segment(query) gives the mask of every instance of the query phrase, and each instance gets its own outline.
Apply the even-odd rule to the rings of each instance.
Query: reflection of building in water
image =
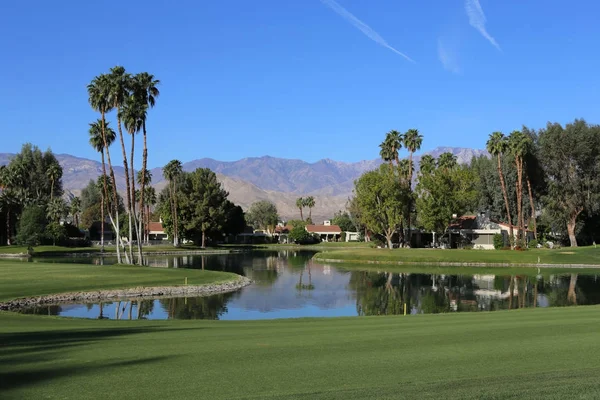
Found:
[[[329,265],[323,265],[323,274],[326,275],[331,275],[331,266]]]

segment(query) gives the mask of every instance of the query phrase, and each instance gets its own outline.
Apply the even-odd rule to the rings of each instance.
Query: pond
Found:
[[[255,282],[251,285],[235,292],[204,297],[166,298],[151,300],[128,300],[88,304],[67,304],[23,310],[24,313],[46,314],[71,317],[125,319],[203,319],[236,320],[287,318],[409,314],[490,311],[536,307],[600,304],[600,275],[584,275],[578,274],[548,275],[542,270],[536,275],[536,270],[525,275],[503,276],[499,268],[498,275],[458,275],[385,272],[385,266],[381,266],[381,271],[346,270],[340,265],[320,264],[311,260],[314,252],[285,250],[212,255],[171,256],[149,257],[146,262],[153,267],[176,268],[198,268],[232,272],[246,276]],[[33,260],[47,262],[72,262],[108,265],[116,261],[110,258],[72,257]]]

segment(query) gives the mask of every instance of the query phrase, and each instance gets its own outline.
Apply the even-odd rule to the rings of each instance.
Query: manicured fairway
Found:
[[[71,264],[56,264],[32,263],[16,261],[0,260],[0,301],[23,297],[80,291],[88,291],[121,288],[183,285],[187,276],[189,285],[198,285],[235,280],[238,276],[232,273],[186,269],[169,269],[118,265],[102,266]]]
[[[384,263],[445,263],[498,263],[521,264],[579,264],[600,265],[600,248],[590,247],[580,248],[544,249],[538,249],[523,251],[496,250],[416,249],[350,249],[319,252],[314,259],[328,259],[351,262],[372,261]]]
[[[299,399],[397,399],[484,398],[555,399],[600,397],[600,306],[556,309],[521,310],[505,312],[415,316],[285,320],[244,322],[194,321],[120,321],[74,320],[47,317],[0,313],[0,399],[231,399],[252,398]]]

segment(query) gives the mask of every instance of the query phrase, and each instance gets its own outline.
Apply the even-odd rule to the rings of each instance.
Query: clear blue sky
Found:
[[[539,129],[549,120],[564,123],[580,116],[594,123],[600,122],[600,56],[598,51],[600,2],[593,0],[479,0],[486,22],[477,7],[477,0],[431,0],[409,1],[387,0],[280,0],[158,1],[5,0],[0,3],[0,152],[15,152],[27,141],[57,152],[99,159],[87,142],[87,125],[97,117],[87,103],[86,86],[93,77],[119,63],[132,72],[149,71],[162,81],[160,98],[149,118],[149,166],[160,166],[175,157],[183,161],[205,157],[226,160],[265,155],[314,161],[323,158],[347,161],[378,158],[378,145],[387,130],[417,128],[425,135],[423,150],[443,145],[483,148],[488,134],[496,129],[508,132],[524,124]],[[415,60],[410,62],[393,49]]]

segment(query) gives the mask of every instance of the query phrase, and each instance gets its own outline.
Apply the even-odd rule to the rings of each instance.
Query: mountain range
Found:
[[[190,161],[183,164],[184,171],[192,171],[199,167],[209,168],[215,172],[226,190],[230,193],[230,200],[246,209],[254,202],[260,200],[269,200],[276,204],[281,217],[287,219],[299,217],[299,212],[295,206],[296,197],[310,195],[315,196],[316,206],[313,210],[313,220],[318,223],[325,219],[331,218],[336,211],[344,209],[347,199],[351,195],[354,181],[363,173],[379,166],[382,161],[378,159],[350,163],[324,159],[311,163],[300,160],[278,158],[265,156],[246,158],[236,161],[227,162],[206,158]],[[55,154],[63,169],[63,187],[67,193],[78,195],[91,179],[96,179],[102,172],[101,162],[64,154]],[[485,150],[449,147],[439,147],[414,158],[416,171],[421,155],[428,154],[436,157],[445,152],[450,152],[456,156],[459,163],[468,163],[474,156],[487,155]],[[161,168],[151,169],[153,185],[159,190],[166,185]],[[124,190],[124,167],[114,166],[119,189]],[[0,165],[7,164],[14,154],[0,152]]]

